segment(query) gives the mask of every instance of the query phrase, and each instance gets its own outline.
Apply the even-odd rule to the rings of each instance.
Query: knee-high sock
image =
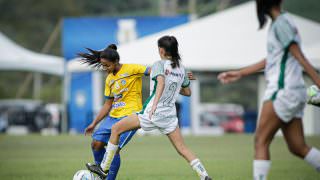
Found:
[[[107,180],[115,180],[119,170],[121,163],[121,158],[119,153],[115,155],[110,167],[109,172],[107,178]]]
[[[254,160],[253,165],[253,172],[254,180],[266,180],[267,178],[268,173],[271,166],[271,161],[269,160]]]
[[[105,154],[102,161],[100,165],[103,170],[103,171],[107,172],[110,168],[110,166],[116,153],[118,149],[118,145],[115,145],[109,142],[108,141],[108,145],[107,145]]]
[[[199,159],[195,159],[190,162],[190,166],[191,166],[193,170],[195,170],[200,178],[203,179],[207,176],[208,176],[208,172],[207,174],[206,170],[203,165],[200,161]]]
[[[101,150],[96,150],[92,148],[92,152],[94,157],[94,160],[96,165],[100,165],[100,164],[103,159],[103,157],[105,153],[105,148],[99,149]]]
[[[304,160],[314,167],[319,173],[320,171],[320,151],[317,149],[313,147],[312,147],[308,153],[305,157]]]

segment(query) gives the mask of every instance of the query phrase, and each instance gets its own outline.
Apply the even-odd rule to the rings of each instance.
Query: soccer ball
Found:
[[[95,177],[90,171],[86,170],[81,170],[77,171],[73,177],[73,180],[95,180]]]
[[[314,85],[310,86],[307,90],[308,99],[308,103],[316,106],[320,106],[320,91],[316,85]]]
[[[312,97],[316,95],[319,90],[317,86],[313,85],[311,86],[307,89],[307,93],[309,97]]]

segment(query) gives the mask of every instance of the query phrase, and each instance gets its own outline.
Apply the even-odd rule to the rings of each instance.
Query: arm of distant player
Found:
[[[157,105],[159,101],[160,97],[161,97],[164,90],[165,84],[165,77],[163,75],[159,75],[156,77],[157,83],[155,97],[153,103],[151,111],[149,115],[149,119],[151,120],[151,118],[155,111],[156,111]]]
[[[111,99],[106,99],[105,103],[101,110],[100,109],[99,113],[92,123],[85,129],[85,135],[90,134],[92,133],[96,125],[107,116],[111,109],[113,101],[113,98],[109,98]]]
[[[250,66],[248,66],[239,70],[229,71],[221,73],[218,76],[218,81],[219,79],[221,83],[226,84],[234,82],[245,76],[247,76],[254,73],[258,72],[264,69],[266,64],[266,60],[264,59],[257,63]]]
[[[196,78],[194,77],[192,72],[188,72],[187,75],[188,75],[188,79],[191,80],[196,80]]]
[[[184,87],[186,88],[181,88],[180,92],[179,93],[184,96],[191,96],[191,89],[188,87]]]
[[[309,62],[304,56],[299,46],[295,43],[294,43],[290,45],[289,49],[290,53],[294,56],[303,67],[306,72],[317,86],[320,87],[320,79],[317,73],[310,63]]]
[[[149,76],[151,73],[151,67],[147,67],[147,75]]]

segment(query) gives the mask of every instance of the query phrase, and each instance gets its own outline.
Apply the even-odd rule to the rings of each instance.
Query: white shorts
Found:
[[[306,98],[307,98],[305,89],[293,90],[284,89],[280,89],[281,90],[278,90],[276,95],[272,100],[273,102],[273,106],[277,115],[282,121],[286,123],[290,122],[293,118],[301,118],[303,117],[306,100]],[[268,92],[266,92],[267,96]],[[271,99],[270,97],[269,100]]]
[[[178,126],[178,121],[177,117],[167,118],[152,118],[152,120],[149,119],[149,114],[147,113],[143,113],[145,114],[138,114],[138,116],[140,123],[141,128],[145,131],[149,131],[157,129],[163,134],[168,134],[174,131]]]

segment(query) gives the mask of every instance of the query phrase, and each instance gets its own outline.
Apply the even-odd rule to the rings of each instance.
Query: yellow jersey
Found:
[[[121,68],[114,76],[113,72],[106,77],[105,86],[105,98],[113,98],[112,108],[109,114],[110,117],[118,118],[130,115],[134,113],[139,113],[142,109],[142,75],[148,75],[148,69],[146,66],[134,64],[122,64]]]

